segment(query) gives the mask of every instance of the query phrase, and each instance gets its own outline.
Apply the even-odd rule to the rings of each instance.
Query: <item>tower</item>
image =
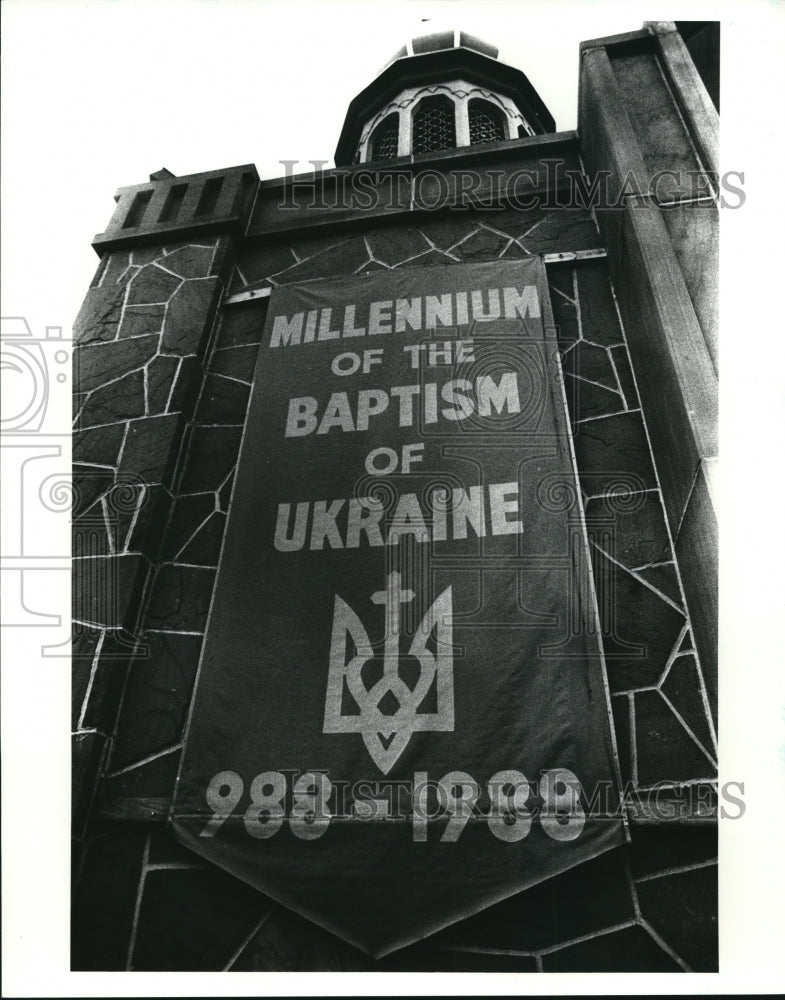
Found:
[[[74,969],[334,968],[653,971],[716,968],[716,543],[712,491],[716,455],[716,293],[717,114],[681,34],[672,22],[582,44],[578,132],[561,133],[524,73],[498,61],[496,49],[459,31],[413,39],[350,104],[335,155],[336,169],[261,181],[251,165],[177,178],[162,169],[146,183],[120,190],[108,229],[93,242],[102,262],[75,326]],[[423,299],[422,328],[471,384],[477,413],[483,393],[497,393],[488,417],[515,416],[499,365],[472,372],[461,308],[473,323],[493,317],[543,323],[553,354],[534,352],[516,373],[535,371],[517,404],[563,384],[569,429],[554,415],[558,453],[570,458],[576,485],[570,501],[564,479],[525,481],[541,487],[539,506],[514,505],[510,477],[439,483],[453,492],[444,532],[465,543],[486,537],[504,554],[506,528],[545,512],[574,533],[582,572],[573,578],[583,615],[596,608],[601,643],[592,706],[604,706],[614,784],[623,791],[624,838],[494,903],[443,916],[438,930],[420,931],[421,940],[372,956],[177,842],[170,831],[177,773],[210,706],[198,692],[222,661],[221,604],[247,618],[242,536],[252,509],[248,486],[232,494],[236,474],[265,487],[286,478],[279,434],[248,417],[282,386],[283,398],[325,400],[302,358],[310,343],[339,341],[350,367],[368,345],[414,328],[414,299]],[[322,440],[326,467],[343,462],[343,442],[368,432],[369,448],[394,450],[402,460],[399,438],[374,437],[373,409],[408,420],[392,400],[427,398],[424,364],[407,382],[359,381],[308,438],[309,403],[292,412],[290,443]],[[329,506],[360,494],[291,493],[284,542],[296,540],[296,504],[312,503],[304,548],[349,552],[349,525],[327,517]],[[543,751],[579,739],[577,715],[539,713],[546,720]],[[460,715],[461,663],[453,656],[455,727],[425,731],[428,744],[482,727]],[[492,628],[516,623],[497,583],[499,614],[464,636],[487,636],[494,663],[503,662]],[[412,585],[388,589],[357,571],[382,618],[397,597],[418,592]],[[438,513],[398,515],[418,553],[418,529],[434,544]],[[352,748],[355,733],[330,732],[321,715],[305,712],[315,740]],[[238,790],[234,778],[216,782],[212,794],[214,828]],[[416,732],[390,767],[421,768]],[[255,774],[216,760],[215,773],[239,775],[243,785],[235,809]],[[542,315],[526,307],[523,288],[537,288]],[[241,685],[230,688],[238,717],[249,700]],[[336,636],[341,621],[332,601],[324,613]],[[272,761],[257,768],[278,775],[294,765]],[[451,614],[462,613],[454,569]]]

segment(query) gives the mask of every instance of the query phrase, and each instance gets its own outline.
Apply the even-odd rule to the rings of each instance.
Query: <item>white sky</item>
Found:
[[[490,977],[395,981],[396,992],[568,992],[579,987],[586,992],[749,992],[781,989],[785,974],[782,940],[782,830],[785,825],[784,674],[785,600],[782,511],[785,342],[781,334],[783,99],[785,92],[785,2],[778,0],[708,0],[701,2],[514,0],[503,2],[281,2],[257,0],[4,0],[2,36],[3,316],[25,315],[38,336],[47,324],[69,329],[98,261],[89,244],[112,215],[115,188],[141,182],[162,165],[181,175],[254,161],[263,178],[281,174],[280,159],[331,158],[348,103],[407,38],[442,26],[461,27],[499,46],[501,58],[525,71],[550,108],[560,130],[575,127],[579,41],[640,28],[644,20],[717,18],[723,21],[723,168],[746,172],[744,210],[722,212],[721,353],[724,376],[721,398],[721,780],[744,780],[749,810],[742,822],[720,824],[721,977],[649,977],[546,977],[529,986]],[[36,661],[29,651],[9,655],[8,641],[24,638],[20,629],[3,631],[3,796],[18,806],[3,813],[6,902],[13,886],[11,917],[4,921],[7,963],[25,989],[8,995],[133,995],[140,985],[115,976],[67,977],[68,884],[65,827],[68,808],[68,673],[64,661]],[[264,981],[272,992],[373,992],[391,988],[392,979],[326,981]],[[187,976],[192,995],[259,995],[260,979],[233,975],[229,981]],[[32,730],[51,732],[56,752]],[[57,596],[67,618],[68,584]],[[9,844],[8,816],[18,817]]]

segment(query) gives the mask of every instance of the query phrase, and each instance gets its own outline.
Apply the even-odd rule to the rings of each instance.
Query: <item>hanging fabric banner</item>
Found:
[[[526,261],[384,271],[275,289],[269,302],[223,550],[172,814],[176,834],[187,847],[376,957],[386,954],[624,842],[607,694],[583,524],[544,268],[536,257]]]

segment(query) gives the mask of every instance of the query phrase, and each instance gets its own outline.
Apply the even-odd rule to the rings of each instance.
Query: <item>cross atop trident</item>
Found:
[[[376,592],[371,595],[371,601],[376,604],[386,604],[385,617],[385,640],[383,673],[388,676],[398,676],[398,672],[400,625],[400,608],[402,604],[411,602],[415,596],[414,591],[409,589],[401,590],[401,574],[397,571],[393,571],[388,576],[385,590]]]
[[[385,589],[372,593],[371,602],[385,605],[384,663],[381,677],[367,687],[361,668],[374,656],[372,644],[358,615],[339,595],[335,596],[323,733],[360,733],[372,759],[385,775],[389,772],[415,732],[451,732],[454,728],[454,709],[452,643],[452,588],[448,586],[434,601],[426,613],[407,654],[419,663],[419,673],[412,686],[400,676],[400,607],[415,599],[414,590],[401,588],[401,573],[394,571],[387,576]],[[430,692],[435,694],[435,710],[422,710],[421,706]],[[349,698],[354,700],[357,711],[343,712]],[[432,635],[437,650],[433,653],[427,645]]]

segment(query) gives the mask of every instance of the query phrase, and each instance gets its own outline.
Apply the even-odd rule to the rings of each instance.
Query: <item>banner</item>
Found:
[[[381,956],[624,842],[607,697],[585,539],[543,264],[534,260],[375,272],[363,277],[317,281],[273,290],[261,345],[227,530],[173,809],[174,830],[189,848],[372,955]]]

